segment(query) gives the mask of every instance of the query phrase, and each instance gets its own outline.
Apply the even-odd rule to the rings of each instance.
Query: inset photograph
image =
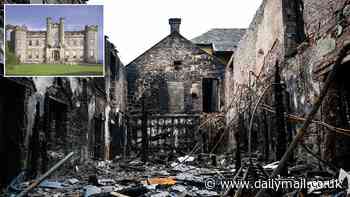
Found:
[[[78,77],[95,76],[103,76],[104,72],[103,11],[103,5],[42,5],[11,5],[7,4],[4,11],[5,17],[5,76],[15,77],[48,76],[74,76]]]

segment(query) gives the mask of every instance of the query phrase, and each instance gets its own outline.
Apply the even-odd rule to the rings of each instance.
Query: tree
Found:
[[[19,63],[19,58],[15,56],[15,54],[10,50],[9,45],[9,41],[5,46],[5,61],[6,65],[5,63],[7,69],[13,69],[13,66]]]

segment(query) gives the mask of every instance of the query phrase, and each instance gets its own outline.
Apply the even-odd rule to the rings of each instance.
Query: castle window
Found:
[[[29,46],[32,46],[32,40],[29,40]]]
[[[94,57],[94,52],[92,51],[90,51],[90,56],[93,57]]]
[[[28,56],[29,59],[32,59],[32,55],[30,53]]]
[[[39,46],[39,40],[36,40],[36,46]]]
[[[180,60],[175,60],[173,64],[174,65],[174,69],[176,70],[180,70],[181,69],[180,66],[182,63],[182,61]]]
[[[78,46],[77,45],[77,41],[75,40],[74,40],[74,45]]]
[[[39,59],[39,55],[36,55],[36,58]]]

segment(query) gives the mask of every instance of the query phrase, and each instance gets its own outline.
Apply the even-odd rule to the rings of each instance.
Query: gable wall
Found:
[[[130,113],[135,113],[140,112],[142,107],[141,96],[145,91],[148,95],[145,103],[147,110],[156,113],[167,113],[171,112],[180,113],[193,113],[202,111],[202,85],[201,80],[205,77],[209,78],[222,79],[224,66],[220,63],[216,62],[212,57],[178,34],[173,34],[164,39],[154,47],[128,65],[127,67],[128,85],[128,109]],[[167,94],[169,88],[178,91],[184,91],[183,102],[177,102],[175,98],[172,98],[172,94]],[[184,106],[178,106],[180,110],[173,111],[168,107],[174,105],[174,102]],[[178,88],[172,83],[169,87],[167,82],[181,82]],[[175,66],[173,61],[181,61],[181,65]],[[191,92],[197,93],[197,97],[192,97]]]

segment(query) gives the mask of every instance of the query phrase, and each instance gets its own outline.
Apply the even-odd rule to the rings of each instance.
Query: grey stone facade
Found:
[[[155,114],[160,113],[176,113],[181,114],[220,111],[220,105],[223,105],[223,92],[222,90],[225,65],[220,62],[217,58],[209,54],[193,43],[182,36],[179,31],[180,19],[170,19],[171,33],[151,48],[131,62],[126,67],[128,86],[128,112],[132,114],[141,112],[143,98],[147,110]],[[212,109],[203,109],[205,99],[210,101],[210,105]],[[204,90],[208,92],[204,96]],[[211,81],[206,84],[205,81]]]
[[[86,25],[84,30],[78,31],[65,31],[64,18],[60,18],[59,23],[54,23],[50,17],[46,19],[47,23],[46,31],[31,31],[25,26],[7,26],[11,30],[11,48],[21,63],[47,63],[51,64],[56,63],[72,64],[85,63],[98,63],[98,37],[97,32],[99,28],[95,25]]]

